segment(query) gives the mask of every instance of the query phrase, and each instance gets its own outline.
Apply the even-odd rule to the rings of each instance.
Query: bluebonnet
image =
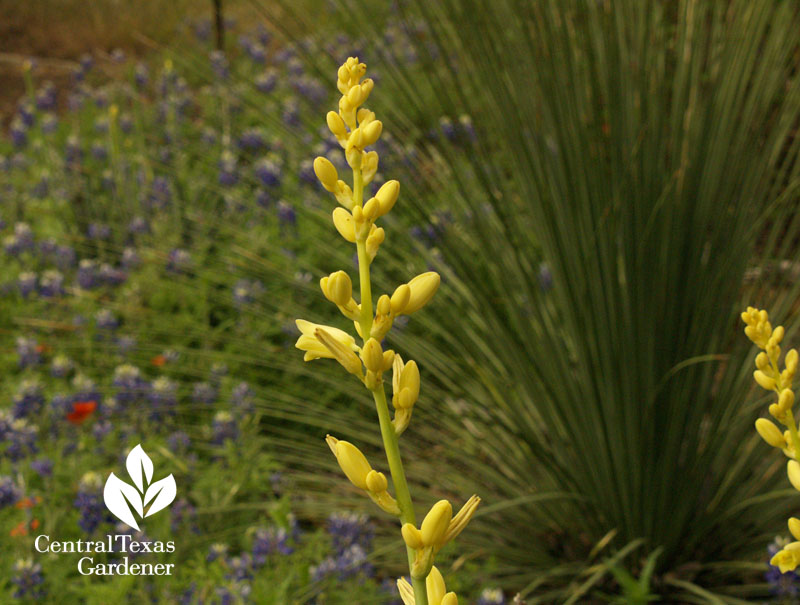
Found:
[[[293,206],[284,201],[280,201],[277,206],[277,211],[279,220],[283,226],[294,226],[296,223],[296,212]]]
[[[187,499],[182,497],[177,499],[170,507],[171,521],[171,528],[173,532],[179,531],[182,526],[187,525],[194,531],[199,531],[195,524],[196,516],[196,507]]]
[[[172,200],[172,187],[171,182],[166,176],[156,176],[152,181],[149,195],[147,200],[149,205],[155,208],[163,208]]]
[[[20,368],[23,368],[36,365],[41,363],[41,355],[39,345],[35,339],[19,336],[16,340],[16,350],[18,357],[18,364]]]
[[[252,559],[254,566],[263,566],[266,562],[269,556],[278,554],[285,555],[289,555],[293,553],[295,548],[289,543],[293,541],[287,531],[283,528],[276,527],[264,528],[262,527],[255,530],[253,536]]]
[[[235,157],[231,152],[226,150],[221,155],[218,165],[219,170],[218,179],[219,184],[227,187],[235,185],[238,181],[237,161]]]
[[[123,404],[138,400],[142,396],[150,390],[150,384],[142,378],[140,369],[135,366],[128,364],[124,364],[115,368],[112,381],[112,385],[117,388],[116,398],[119,403]]]
[[[257,76],[255,80],[255,86],[261,93],[267,94],[273,91],[277,84],[277,73],[273,68],[269,68]]]
[[[209,58],[212,69],[217,78],[222,79],[227,79],[230,74],[230,67],[229,62],[224,52],[219,50],[214,50],[209,53]]]
[[[191,255],[185,249],[175,248],[170,252],[168,256],[167,269],[174,272],[179,273],[188,271],[191,267],[192,261]]]
[[[482,590],[476,605],[505,605],[506,601],[502,592],[500,589],[487,589]]]
[[[170,450],[175,453],[182,453],[188,450],[191,444],[191,441],[187,433],[179,430],[170,434],[167,440],[167,443]]]
[[[93,533],[98,526],[109,519],[107,511],[102,498],[102,481],[99,475],[90,472],[84,475],[80,482],[74,505],[78,510],[80,514],[80,518],[78,523],[82,530],[89,534]]]
[[[141,263],[141,259],[136,249],[132,247],[126,247],[123,251],[121,261],[122,266],[128,269],[134,268],[138,267]]]
[[[543,292],[547,292],[552,288],[553,284],[553,278],[552,273],[549,266],[546,262],[542,262],[539,266],[538,279],[540,288]]]
[[[234,419],[230,413],[222,411],[216,414],[212,423],[212,442],[217,445],[221,445],[227,440],[233,440],[237,438],[238,434],[238,428]]]
[[[206,561],[210,563],[219,559],[226,557],[229,549],[229,547],[227,544],[219,543],[214,543],[209,547],[209,551],[206,557]]]
[[[248,128],[242,132],[238,139],[238,146],[244,150],[251,151],[258,151],[268,148],[265,132],[260,128]]]
[[[371,548],[374,535],[374,529],[367,519],[366,515],[350,513],[333,513],[328,520],[328,531],[332,540],[333,554],[324,560],[316,567],[312,569],[312,575],[317,581],[330,574],[337,573],[342,580],[362,573],[370,577],[374,571],[373,567],[368,560],[368,552]]]
[[[252,591],[251,585],[243,581],[235,581],[225,586],[217,587],[215,591],[217,596],[219,605],[239,605],[243,603],[249,602],[249,598]]]
[[[99,268],[97,276],[100,282],[112,286],[116,286],[124,283],[127,279],[127,273],[120,269],[114,267],[107,263],[103,263]]]
[[[247,553],[242,553],[242,554],[228,558],[226,562],[228,569],[227,578],[232,579],[236,581],[240,581],[252,579],[253,572],[252,557]]]
[[[28,128],[20,118],[16,118],[10,123],[9,132],[13,145],[17,148],[22,148],[26,146],[28,141]]]
[[[20,384],[13,398],[13,414],[15,418],[34,416],[42,410],[45,400],[41,383],[36,379],[25,379]]]
[[[74,364],[70,358],[60,354],[54,357],[51,366],[51,376],[58,378],[64,378],[72,371]]]
[[[110,123],[108,117],[103,114],[95,119],[94,124],[94,129],[96,133],[100,134],[104,134],[108,133],[110,127]]]
[[[300,120],[299,105],[296,100],[292,98],[289,98],[284,101],[282,111],[282,120],[287,126],[294,127],[300,125]]]
[[[129,335],[119,335],[115,341],[117,349],[121,356],[125,356],[129,354],[135,350],[137,346],[137,340],[135,336]]]
[[[25,599],[38,600],[44,598],[46,592],[43,586],[44,580],[41,564],[34,563],[32,559],[20,559],[13,566],[13,574],[11,581],[17,587],[13,595],[15,599]]]
[[[15,224],[13,236],[12,234],[4,240],[5,251],[10,255],[16,256],[22,252],[32,250],[34,246],[34,236],[32,230],[28,224],[20,222]]]
[[[19,290],[22,296],[26,299],[36,288],[38,279],[36,274],[30,271],[26,271],[19,274],[17,282]]]
[[[233,300],[238,305],[242,305],[251,303],[264,292],[264,288],[263,283],[258,280],[240,279],[233,285]]]
[[[108,309],[102,309],[95,314],[96,328],[103,330],[114,330],[119,327],[119,321],[112,311]]]
[[[55,115],[51,113],[48,113],[43,116],[42,121],[41,127],[43,133],[47,134],[51,134],[56,131],[58,125],[58,121]]]
[[[92,426],[92,434],[94,438],[98,441],[102,441],[113,429],[112,423],[108,420],[99,420],[94,422]],[[111,406],[106,406],[105,410],[106,409]]]
[[[14,462],[38,451],[36,444],[37,432],[36,427],[32,426],[24,418],[11,419],[4,415],[0,417],[0,443],[5,444],[5,456],[10,460]]]
[[[155,415],[159,415],[163,412],[170,412],[177,404],[177,392],[178,384],[166,377],[159,377],[152,382],[152,387],[149,393],[149,398],[153,406],[153,411]]]
[[[60,271],[52,269],[44,272],[39,281],[39,294],[44,297],[49,298],[61,296],[64,292],[63,283],[64,285],[64,276]]]
[[[83,289],[88,290],[97,287],[98,283],[98,263],[93,259],[82,259],[79,263],[76,278],[78,285]]]
[[[0,509],[13,505],[22,497],[22,493],[10,476],[0,476]]]
[[[255,396],[255,392],[254,391],[247,382],[241,382],[232,390],[230,397],[232,407],[237,411],[241,413],[248,413],[252,411],[253,407],[253,400]]]
[[[272,155],[261,159],[256,164],[254,170],[256,176],[263,185],[269,187],[278,187],[281,183],[283,175],[282,167],[280,161],[276,156]]]
[[[96,160],[101,161],[108,159],[108,150],[107,146],[103,143],[99,141],[96,141],[91,144],[90,150],[92,155]]]
[[[128,231],[133,234],[144,234],[149,232],[149,225],[147,221],[144,217],[138,216],[132,219],[128,225]]]
[[[46,458],[42,458],[35,460],[31,461],[30,466],[32,470],[38,474],[43,477],[48,477],[52,475],[53,467],[53,463],[50,459]]]
[[[217,390],[214,386],[207,382],[198,382],[193,385],[192,398],[195,403],[206,404],[210,404],[216,401],[218,394]]]

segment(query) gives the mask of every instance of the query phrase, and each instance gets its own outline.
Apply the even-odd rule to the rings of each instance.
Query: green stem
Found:
[[[383,443],[395,491],[395,495],[401,512],[400,517],[401,524],[410,523],[416,526],[414,509],[401,458],[397,435],[392,424],[383,384],[381,383],[372,391],[377,411]],[[356,240],[358,258],[361,307],[360,325],[364,342],[369,339],[373,320],[373,311],[370,272],[370,262],[366,248],[366,237]],[[415,597],[415,605],[428,605],[427,593],[424,579],[416,579],[412,576],[412,585]],[[361,207],[363,203],[363,187],[362,170],[354,169],[353,189],[355,205]],[[415,558],[415,550],[406,546],[409,568],[411,572]]]

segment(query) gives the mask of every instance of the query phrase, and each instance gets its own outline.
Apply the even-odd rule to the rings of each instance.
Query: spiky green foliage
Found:
[[[613,530],[612,549],[641,540],[648,550],[663,548],[654,578],[655,592],[685,602],[729,602],[759,594],[758,573],[764,546],[784,512],[772,489],[785,487],[782,475],[763,463],[763,446],[754,444],[752,424],[759,407],[750,395],[747,349],[735,339],[737,312],[752,301],[785,320],[792,340],[797,323],[790,314],[797,290],[798,126],[800,119],[796,6],[768,1],[601,2],[486,0],[404,3],[402,16],[425,19],[416,50],[428,67],[425,79],[373,45],[368,62],[381,64],[396,93],[394,107],[381,109],[413,132],[424,133],[433,104],[448,116],[470,113],[480,136],[467,155],[439,153],[423,161],[433,176],[416,181],[419,190],[431,190],[456,216],[456,224],[437,245],[449,304],[433,305],[440,312],[427,331],[441,340],[433,347],[411,338],[400,342],[438,381],[440,389],[426,392],[434,441],[460,449],[457,479],[444,463],[433,492],[469,480],[482,485],[489,508],[480,547],[498,555],[511,582],[526,588],[533,603],[559,597],[594,554],[590,549]],[[377,27],[375,17],[357,3],[339,3],[340,28]],[[543,293],[539,277],[541,255],[552,270],[554,288]],[[301,13],[286,28],[304,27]]]

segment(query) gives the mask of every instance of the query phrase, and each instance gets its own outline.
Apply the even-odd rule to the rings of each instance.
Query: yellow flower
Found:
[[[304,360],[309,361],[320,358],[327,358],[334,359],[335,355],[317,338],[316,333],[317,329],[322,329],[343,346],[354,351],[360,351],[359,347],[356,345],[354,337],[342,330],[333,327],[313,323],[306,320],[299,319],[295,322],[302,335],[298,339],[295,346],[300,350],[305,351]]]
[[[783,549],[774,555],[770,561],[771,565],[779,567],[781,573],[786,573],[790,571],[794,571],[800,564],[800,542],[792,542]]]

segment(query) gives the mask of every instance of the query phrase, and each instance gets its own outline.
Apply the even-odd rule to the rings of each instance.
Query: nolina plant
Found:
[[[313,168],[324,188],[333,194],[340,205],[332,213],[334,226],[344,239],[356,245],[359,271],[360,304],[354,300],[351,278],[342,270],[320,279],[322,293],[353,323],[362,343],[360,347],[350,333],[331,327],[297,319],[301,335],[295,346],[305,352],[305,361],[321,358],[334,358],[370,390],[375,401],[382,439],[396,495],[390,495],[386,475],[373,469],[362,452],[353,444],[328,436],[326,441],[348,479],[371,498],[384,511],[399,518],[408,556],[411,584],[402,578],[397,582],[405,605],[456,605],[456,593],[447,593],[441,573],[433,565],[436,553],[461,532],[473,515],[481,499],[473,495],[455,517],[448,500],[440,500],[431,508],[418,529],[399,449],[399,438],[408,426],[420,391],[419,369],[413,360],[406,362],[391,350],[383,350],[381,343],[398,316],[412,314],[429,302],[438,288],[441,279],[436,272],[427,272],[398,287],[391,296],[382,294],[373,310],[370,267],[384,238],[384,229],[375,225],[375,221],[390,211],[398,198],[400,185],[396,180],[387,181],[374,197],[364,202],[364,189],[373,179],[378,167],[378,153],[365,150],[377,141],[382,131],[382,125],[373,112],[363,107],[374,85],[370,78],[363,79],[367,66],[352,56],[338,69],[339,111],[326,114],[328,127],[344,149],[346,159],[353,172],[353,189],[339,178],[334,165],[325,157],[316,157]],[[383,375],[392,370],[392,403],[395,413],[391,419],[383,383]]]
[[[754,379],[763,389],[776,392],[777,400],[769,406],[768,412],[787,429],[783,432],[776,424],[765,418],[760,418],[755,422],[755,427],[761,437],[770,445],[781,450],[789,459],[787,466],[788,477],[793,487],[800,492],[800,464],[797,460],[797,452],[800,452],[800,438],[793,410],[795,395],[792,389],[792,383],[798,367],[799,356],[796,349],[792,349],[787,352],[784,359],[784,369],[780,371],[779,362],[781,351],[780,344],[784,337],[785,331],[782,325],[772,329],[767,311],[749,307],[741,316],[746,325],[745,334],[762,350],[757,356],[755,362],[757,368],[754,373]],[[796,569],[800,563],[800,519],[793,517],[788,520],[788,527],[795,541],[788,544],[771,558],[770,563],[779,567],[782,574]]]

